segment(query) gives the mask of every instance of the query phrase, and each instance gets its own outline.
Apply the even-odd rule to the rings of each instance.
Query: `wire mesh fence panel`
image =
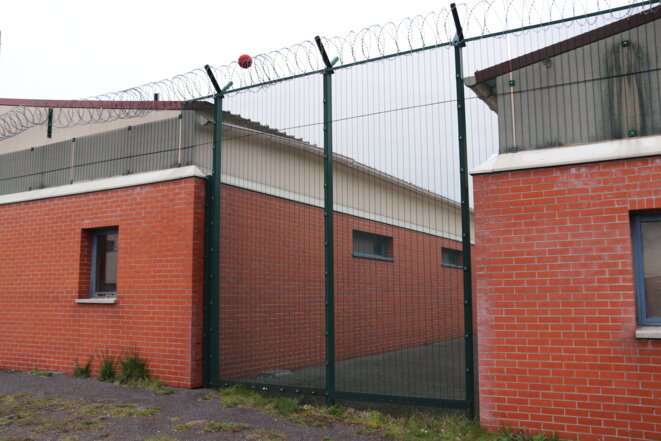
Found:
[[[316,144],[321,137],[320,77],[308,77],[256,91],[228,96],[224,101],[222,154],[220,312],[220,379],[286,386],[323,388],[325,383],[323,367],[325,360],[324,335],[324,307],[323,162],[322,151]]]
[[[334,150],[337,158],[334,173],[336,211],[334,221],[335,247],[335,298],[336,388],[342,392],[461,400],[465,398],[464,335],[461,234],[459,195],[455,91],[453,86],[454,68],[451,49],[441,48],[391,60],[338,70],[334,76]]]

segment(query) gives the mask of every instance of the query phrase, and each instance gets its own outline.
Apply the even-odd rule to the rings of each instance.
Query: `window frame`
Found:
[[[644,260],[642,238],[642,222],[661,222],[661,213],[653,214],[640,214],[632,216],[632,237],[633,259],[636,301],[637,324],[641,326],[661,326],[661,317],[651,318],[647,317],[647,305],[645,288],[644,267]]]
[[[462,269],[464,268],[463,259],[463,251],[461,250],[456,249],[447,247],[442,247],[441,252],[441,263],[443,267],[453,268],[458,269]],[[460,257],[462,264],[460,265],[445,263],[444,259],[444,255],[446,251],[450,251],[457,254]]]
[[[352,256],[355,257],[371,259],[391,262],[395,261],[394,256],[393,237],[354,229],[352,232]],[[362,236],[363,239],[372,239],[383,240],[380,244],[381,254],[376,254],[360,252],[355,251],[355,242],[357,237]]]
[[[117,234],[117,245],[119,241],[119,227],[108,227],[110,228],[96,229],[91,231],[91,251],[90,274],[90,283],[89,298],[94,299],[109,299],[116,298],[117,292],[117,286],[114,291],[96,291],[98,252],[98,237],[113,234]],[[119,250],[117,250],[118,255]]]

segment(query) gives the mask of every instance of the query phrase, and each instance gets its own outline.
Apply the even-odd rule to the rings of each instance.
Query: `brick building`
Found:
[[[211,162],[212,108],[207,104],[0,100],[0,105],[6,113],[22,105],[51,111],[43,123],[0,142],[0,369],[36,369],[68,373],[94,355],[96,369],[101,354],[119,355],[136,349],[148,362],[152,374],[169,384],[184,387],[202,386],[203,299],[206,180]],[[324,360],[323,162],[320,148],[236,115],[224,114],[221,220],[221,258],[220,335],[221,379],[241,379],[272,371],[320,365]],[[454,339],[463,335],[463,298],[461,293],[460,210],[457,203],[339,155],[335,157],[336,317],[336,350],[338,361]],[[74,111],[109,123],[58,126],[57,122],[75,120]]]
[[[499,117],[499,154],[474,170],[476,248],[475,269],[479,340],[480,410],[482,423],[495,428],[505,425],[558,433],[560,437],[587,441],[659,440],[661,427],[661,294],[658,287],[661,207],[661,114],[660,102],[661,10],[656,8],[479,72],[467,82]]]

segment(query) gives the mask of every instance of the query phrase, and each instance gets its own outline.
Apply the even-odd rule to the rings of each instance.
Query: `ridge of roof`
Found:
[[[511,72],[547,59],[592,43],[614,35],[634,28],[661,18],[661,7],[656,6],[634,15],[554,44],[529,53],[476,72],[474,73],[476,83],[481,83],[492,79],[504,74]]]

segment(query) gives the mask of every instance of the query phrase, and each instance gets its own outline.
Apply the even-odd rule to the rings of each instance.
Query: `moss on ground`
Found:
[[[34,433],[35,438],[43,439],[44,434],[61,441],[73,441],[79,437],[76,433],[102,432],[107,431],[111,422],[115,419],[148,417],[157,414],[161,409],[154,407],[143,407],[132,404],[119,404],[99,403],[85,404],[81,401],[67,400],[55,396],[37,397],[33,394],[18,394],[0,396],[0,428],[5,432],[14,429],[27,433],[21,436],[29,440]],[[17,436],[0,436],[0,441],[6,441]]]

